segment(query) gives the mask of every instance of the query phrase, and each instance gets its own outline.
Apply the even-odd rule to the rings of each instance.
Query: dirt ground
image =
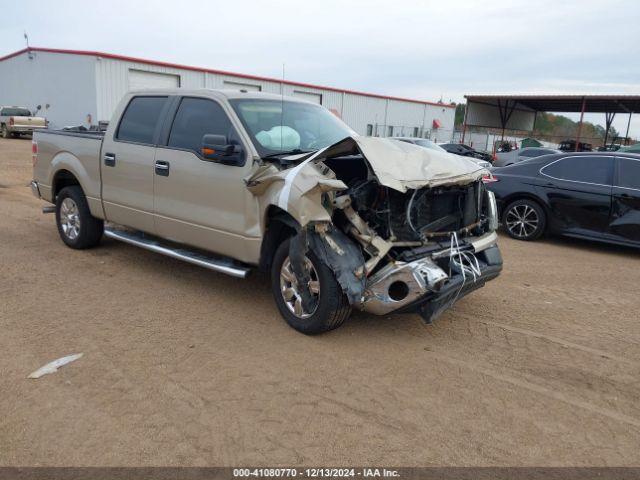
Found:
[[[619,466],[640,465],[640,251],[558,238],[528,244],[500,237],[506,267],[499,278],[461,301],[430,327],[414,315],[374,316],[357,312],[340,330],[310,338],[293,331],[279,317],[265,276],[257,274],[241,281],[107,239],[91,251],[72,251],[59,240],[52,215],[41,214],[42,202],[32,197],[27,185],[31,177],[30,139],[0,141],[0,465],[49,465],[72,466],[168,465],[229,466],[258,465],[361,465],[419,466],[434,465]],[[26,375],[53,359],[80,351],[84,357],[52,374],[33,381]]]

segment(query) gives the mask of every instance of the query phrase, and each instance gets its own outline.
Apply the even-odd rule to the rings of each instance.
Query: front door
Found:
[[[610,229],[612,234],[622,237],[626,240],[640,242],[640,158],[637,159],[629,157],[617,157],[617,172],[612,193],[612,207]]]
[[[253,232],[256,238],[250,238],[249,230],[257,224],[255,209],[248,209],[246,205],[257,205],[254,198],[247,189],[242,179],[249,174],[250,164],[246,159],[243,166],[226,165],[203,159],[200,151],[204,134],[224,135],[230,143],[241,145],[241,141],[227,114],[219,103],[210,98],[184,97],[180,102],[164,146],[159,146],[155,155],[154,196],[155,221],[157,234],[165,238],[240,259],[246,258],[250,243],[258,240],[258,232]]]
[[[608,230],[611,207],[611,195],[614,166],[614,156],[592,156],[568,156],[552,162],[541,169],[541,173],[545,178],[546,182],[543,186],[546,192],[549,205],[556,220],[560,223],[559,227],[577,233],[587,234],[591,232],[603,233]]]
[[[155,146],[157,136],[168,98],[164,96],[136,96],[131,99],[122,116],[119,124],[109,131],[103,142],[101,163],[103,208],[108,221],[127,226],[150,233],[155,233],[153,210],[153,193]]]

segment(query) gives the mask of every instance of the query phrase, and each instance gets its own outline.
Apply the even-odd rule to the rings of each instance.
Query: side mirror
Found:
[[[203,158],[215,162],[227,165],[242,166],[245,160],[242,148],[238,145],[230,144],[227,138],[223,135],[209,134],[204,134],[202,141],[201,150],[200,152]]]

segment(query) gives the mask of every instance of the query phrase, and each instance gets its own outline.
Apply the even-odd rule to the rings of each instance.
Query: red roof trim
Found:
[[[234,76],[247,79],[280,83],[295,86],[327,90],[335,92],[359,95],[375,98],[401,101],[436,106],[446,108],[455,108],[455,105],[392,96],[388,96],[364,92],[317,85],[273,78],[225,71],[170,63],[119,55],[93,51],[71,50],[33,47],[23,49],[0,58],[0,62],[20,55],[29,51],[75,55],[92,56],[133,62],[200,72]]]

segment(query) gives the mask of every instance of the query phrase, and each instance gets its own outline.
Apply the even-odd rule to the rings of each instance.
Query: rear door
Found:
[[[101,166],[102,178],[102,197],[106,220],[131,227],[150,233],[155,233],[153,202],[154,160],[157,140],[163,117],[169,101],[168,96],[134,96],[129,102],[112,134],[105,137],[102,150]]]
[[[640,242],[640,158],[626,157],[618,156],[616,159],[617,164],[616,175],[612,192],[612,207],[610,229],[612,233],[631,241]]]
[[[204,134],[224,135],[232,144],[243,145],[238,134],[222,104],[210,98],[200,97],[182,97],[163,143],[156,151],[156,173],[154,177],[156,226],[158,234],[162,237],[240,259],[244,258],[249,240],[246,236],[248,227],[256,222],[247,206],[249,202],[255,204],[254,198],[246,188],[243,178],[248,175],[252,163],[246,160],[243,166],[226,165],[205,159],[199,154]]]
[[[587,156],[570,156],[561,158],[546,165],[540,171],[544,180],[542,187],[546,194],[548,203],[553,215],[553,221],[558,223],[560,228],[577,233],[597,232],[602,233],[608,231],[611,206],[611,197],[614,168],[614,156]]]

